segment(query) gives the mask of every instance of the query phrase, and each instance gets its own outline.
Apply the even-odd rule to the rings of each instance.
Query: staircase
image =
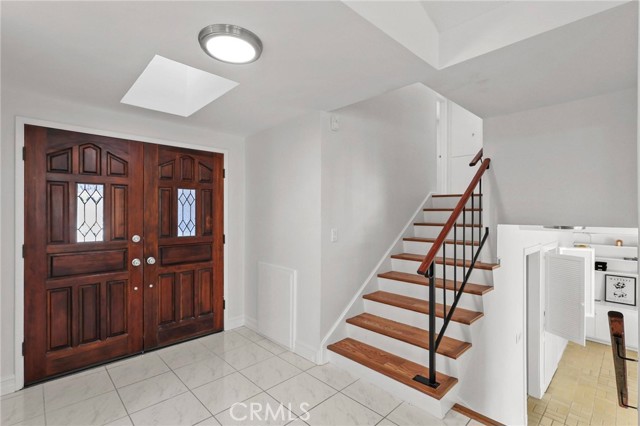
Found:
[[[330,361],[382,387],[442,419],[457,401],[456,388],[464,385],[465,371],[471,367],[467,361],[473,349],[474,330],[481,325],[483,314],[483,300],[493,289],[492,271],[500,265],[478,261],[478,253],[484,243],[488,230],[482,227],[481,182],[478,194],[474,193],[477,182],[473,182],[465,194],[433,195],[422,212],[423,221],[413,223],[413,235],[402,239],[403,253],[392,254],[390,258],[392,270],[377,274],[377,289],[373,288],[362,295],[364,312],[346,319],[346,338],[328,345]],[[490,160],[485,160],[486,166],[475,175],[481,177]],[[444,325],[445,333],[438,339]]]

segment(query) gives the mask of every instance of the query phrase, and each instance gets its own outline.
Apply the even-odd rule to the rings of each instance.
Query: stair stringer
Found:
[[[330,342],[334,342],[342,339],[348,337],[346,319],[365,312],[363,295],[369,293],[379,290],[378,278],[378,274],[385,272],[392,269],[392,262],[391,255],[402,251],[404,238],[413,236],[413,223],[423,217],[423,209],[431,206],[431,199],[435,192],[430,192],[417,208],[415,212],[386,252],[383,255],[380,261],[355,294],[324,338],[321,343],[319,352],[316,358],[319,364],[326,364],[329,360],[327,347]]]

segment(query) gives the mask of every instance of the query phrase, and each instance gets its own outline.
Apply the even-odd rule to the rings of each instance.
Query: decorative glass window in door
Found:
[[[196,189],[184,189],[178,188],[178,228],[177,233],[178,237],[195,236],[196,232]]]
[[[103,241],[103,236],[104,220],[103,216],[104,196],[104,185],[100,184],[87,184],[77,183],[77,242],[86,242]]]

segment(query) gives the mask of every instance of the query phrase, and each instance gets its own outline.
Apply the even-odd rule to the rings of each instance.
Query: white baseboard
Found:
[[[318,355],[319,351],[318,348],[308,344],[299,340],[296,340],[295,345],[294,351],[295,353],[312,362],[317,364],[319,360]]]
[[[4,378],[0,380],[0,395],[5,395],[16,391],[16,384],[15,377],[16,376],[12,375],[11,376]]]
[[[254,317],[245,316],[244,319],[244,326],[256,332],[258,332],[258,326],[257,321]]]
[[[320,353],[317,348],[313,346],[301,341],[297,339],[294,343],[294,348],[293,352],[314,363],[318,364],[320,359],[319,355]],[[258,333],[258,324],[256,319],[251,317],[246,316],[244,319],[244,326]]]
[[[244,315],[238,315],[240,316],[230,317],[228,318],[225,324],[225,330],[229,330],[240,327],[244,325],[245,325],[245,319]]]

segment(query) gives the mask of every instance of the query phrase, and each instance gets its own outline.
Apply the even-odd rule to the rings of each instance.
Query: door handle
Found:
[[[146,261],[148,263],[146,264],[152,265],[156,263],[156,259],[152,256],[151,256],[149,257],[148,257]]]
[[[137,267],[141,265],[141,263],[140,259],[136,258],[131,261],[133,262],[131,262],[134,267]]]

